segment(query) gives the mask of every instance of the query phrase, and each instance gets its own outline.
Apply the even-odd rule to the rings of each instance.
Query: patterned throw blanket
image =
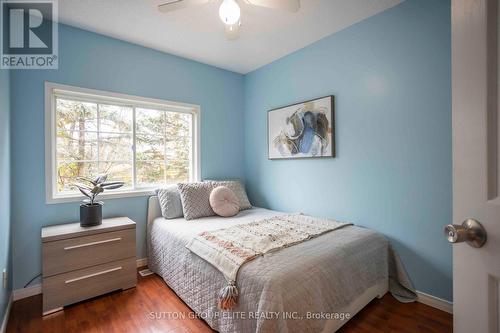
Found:
[[[220,291],[218,305],[220,309],[232,309],[237,303],[238,291],[236,285],[236,279],[238,271],[243,264],[252,260],[259,256],[312,239],[326,233],[352,224],[338,222],[326,219],[321,219],[299,214],[278,216],[249,223],[212,231],[205,231],[193,238],[186,246],[191,251],[211,264],[223,273],[229,284]]]

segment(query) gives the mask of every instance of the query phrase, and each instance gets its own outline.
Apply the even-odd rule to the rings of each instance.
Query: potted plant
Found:
[[[77,179],[86,183],[77,183],[72,185],[77,187],[81,193],[87,197],[84,201],[84,203],[80,205],[80,225],[83,227],[87,227],[99,225],[102,223],[102,208],[103,202],[95,201],[96,197],[105,190],[117,189],[123,186],[125,182],[118,181],[110,182],[106,182],[108,175],[106,174],[97,176],[94,180],[81,177]]]

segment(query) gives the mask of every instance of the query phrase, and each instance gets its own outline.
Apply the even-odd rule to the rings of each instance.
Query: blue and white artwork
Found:
[[[334,133],[334,96],[330,96],[314,100],[288,106],[272,110],[268,112],[268,159],[310,158],[319,157],[334,157],[335,152]]]

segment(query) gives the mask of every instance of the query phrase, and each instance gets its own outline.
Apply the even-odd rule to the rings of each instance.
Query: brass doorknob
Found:
[[[482,224],[477,221],[473,219],[467,219],[460,225],[455,225],[451,224],[446,226],[444,230],[445,235],[447,236],[447,240],[451,243],[456,243],[465,242],[471,246],[476,248],[480,248],[486,243],[487,239],[487,233]]]

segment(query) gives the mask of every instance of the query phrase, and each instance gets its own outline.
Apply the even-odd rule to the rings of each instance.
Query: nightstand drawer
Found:
[[[69,304],[74,303],[109,292],[116,290],[130,288],[136,286],[136,263],[135,258],[129,258],[92,267],[50,277],[43,279],[43,313]]]
[[[43,276],[47,277],[80,269],[87,267],[118,260],[133,257],[135,258],[135,229],[126,229],[117,231],[103,233],[43,243]]]

